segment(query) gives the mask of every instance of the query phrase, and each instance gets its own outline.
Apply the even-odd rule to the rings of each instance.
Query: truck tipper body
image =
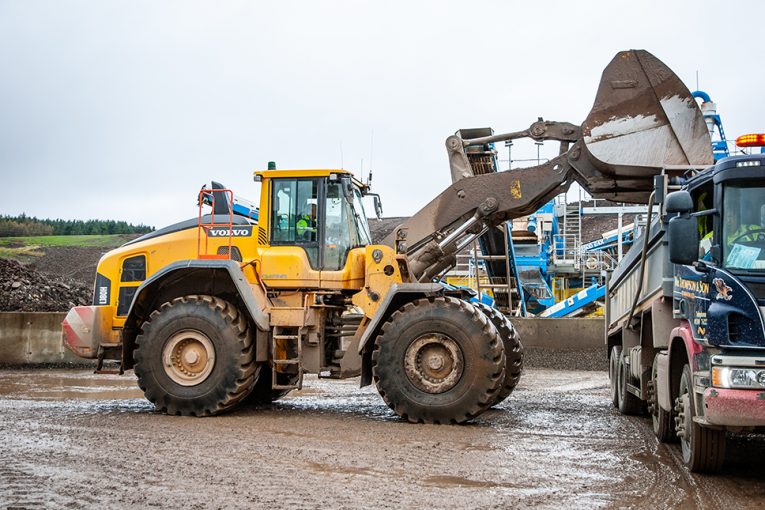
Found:
[[[727,432],[760,431],[765,423],[765,154],[728,157],[705,169],[687,169],[684,176],[658,175],[649,211],[652,217],[632,248],[608,279],[606,299],[606,337],[613,404],[624,414],[640,414],[646,407],[652,418],[655,433],[661,442],[680,440],[684,462],[695,472],[714,472],[723,465]]]

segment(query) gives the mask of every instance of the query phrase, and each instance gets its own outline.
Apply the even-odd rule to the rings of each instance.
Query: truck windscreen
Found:
[[[765,181],[744,181],[731,183],[725,186],[723,201],[723,224],[721,244],[723,248],[724,267],[734,270],[761,271],[765,272]]]

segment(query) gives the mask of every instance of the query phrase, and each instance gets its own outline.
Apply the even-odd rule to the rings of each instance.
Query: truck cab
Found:
[[[688,223],[679,216],[669,221],[669,240],[671,260],[674,264],[674,302],[675,316],[686,321],[694,344],[694,372],[699,413],[695,418],[697,423],[720,427],[765,427],[765,277],[765,155],[748,155],[726,158],[690,182],[687,192],[694,202]],[[690,230],[695,228],[699,236],[697,253],[692,253],[693,243],[685,246],[684,239],[692,236]]]

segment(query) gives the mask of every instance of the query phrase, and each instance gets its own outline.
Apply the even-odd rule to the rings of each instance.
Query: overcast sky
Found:
[[[201,184],[217,179],[243,197],[258,198],[251,173],[274,159],[280,168],[344,167],[357,172],[374,167],[374,189],[382,195],[386,216],[412,214],[450,183],[444,139],[459,128],[490,126],[501,132],[525,128],[538,117],[581,123],[592,105],[602,69],[619,50],[643,47],[662,59],[694,90],[698,70],[700,87],[715,99],[729,138],[765,129],[761,96],[765,86],[761,47],[765,3],[754,2],[686,2],[654,1],[547,2],[392,2],[118,1],[0,0],[0,172],[3,189],[0,213],[43,217],[120,219],[160,226],[196,215],[195,196]],[[513,157],[536,157],[534,145],[516,144]],[[550,142],[544,151],[552,155],[558,148]]]

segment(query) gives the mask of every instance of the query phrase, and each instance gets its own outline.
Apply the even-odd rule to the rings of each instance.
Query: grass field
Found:
[[[0,257],[21,260],[29,260],[30,258],[43,256],[45,248],[64,247],[109,248],[117,247],[136,236],[116,235],[87,235],[53,236],[7,237],[0,238]]]

